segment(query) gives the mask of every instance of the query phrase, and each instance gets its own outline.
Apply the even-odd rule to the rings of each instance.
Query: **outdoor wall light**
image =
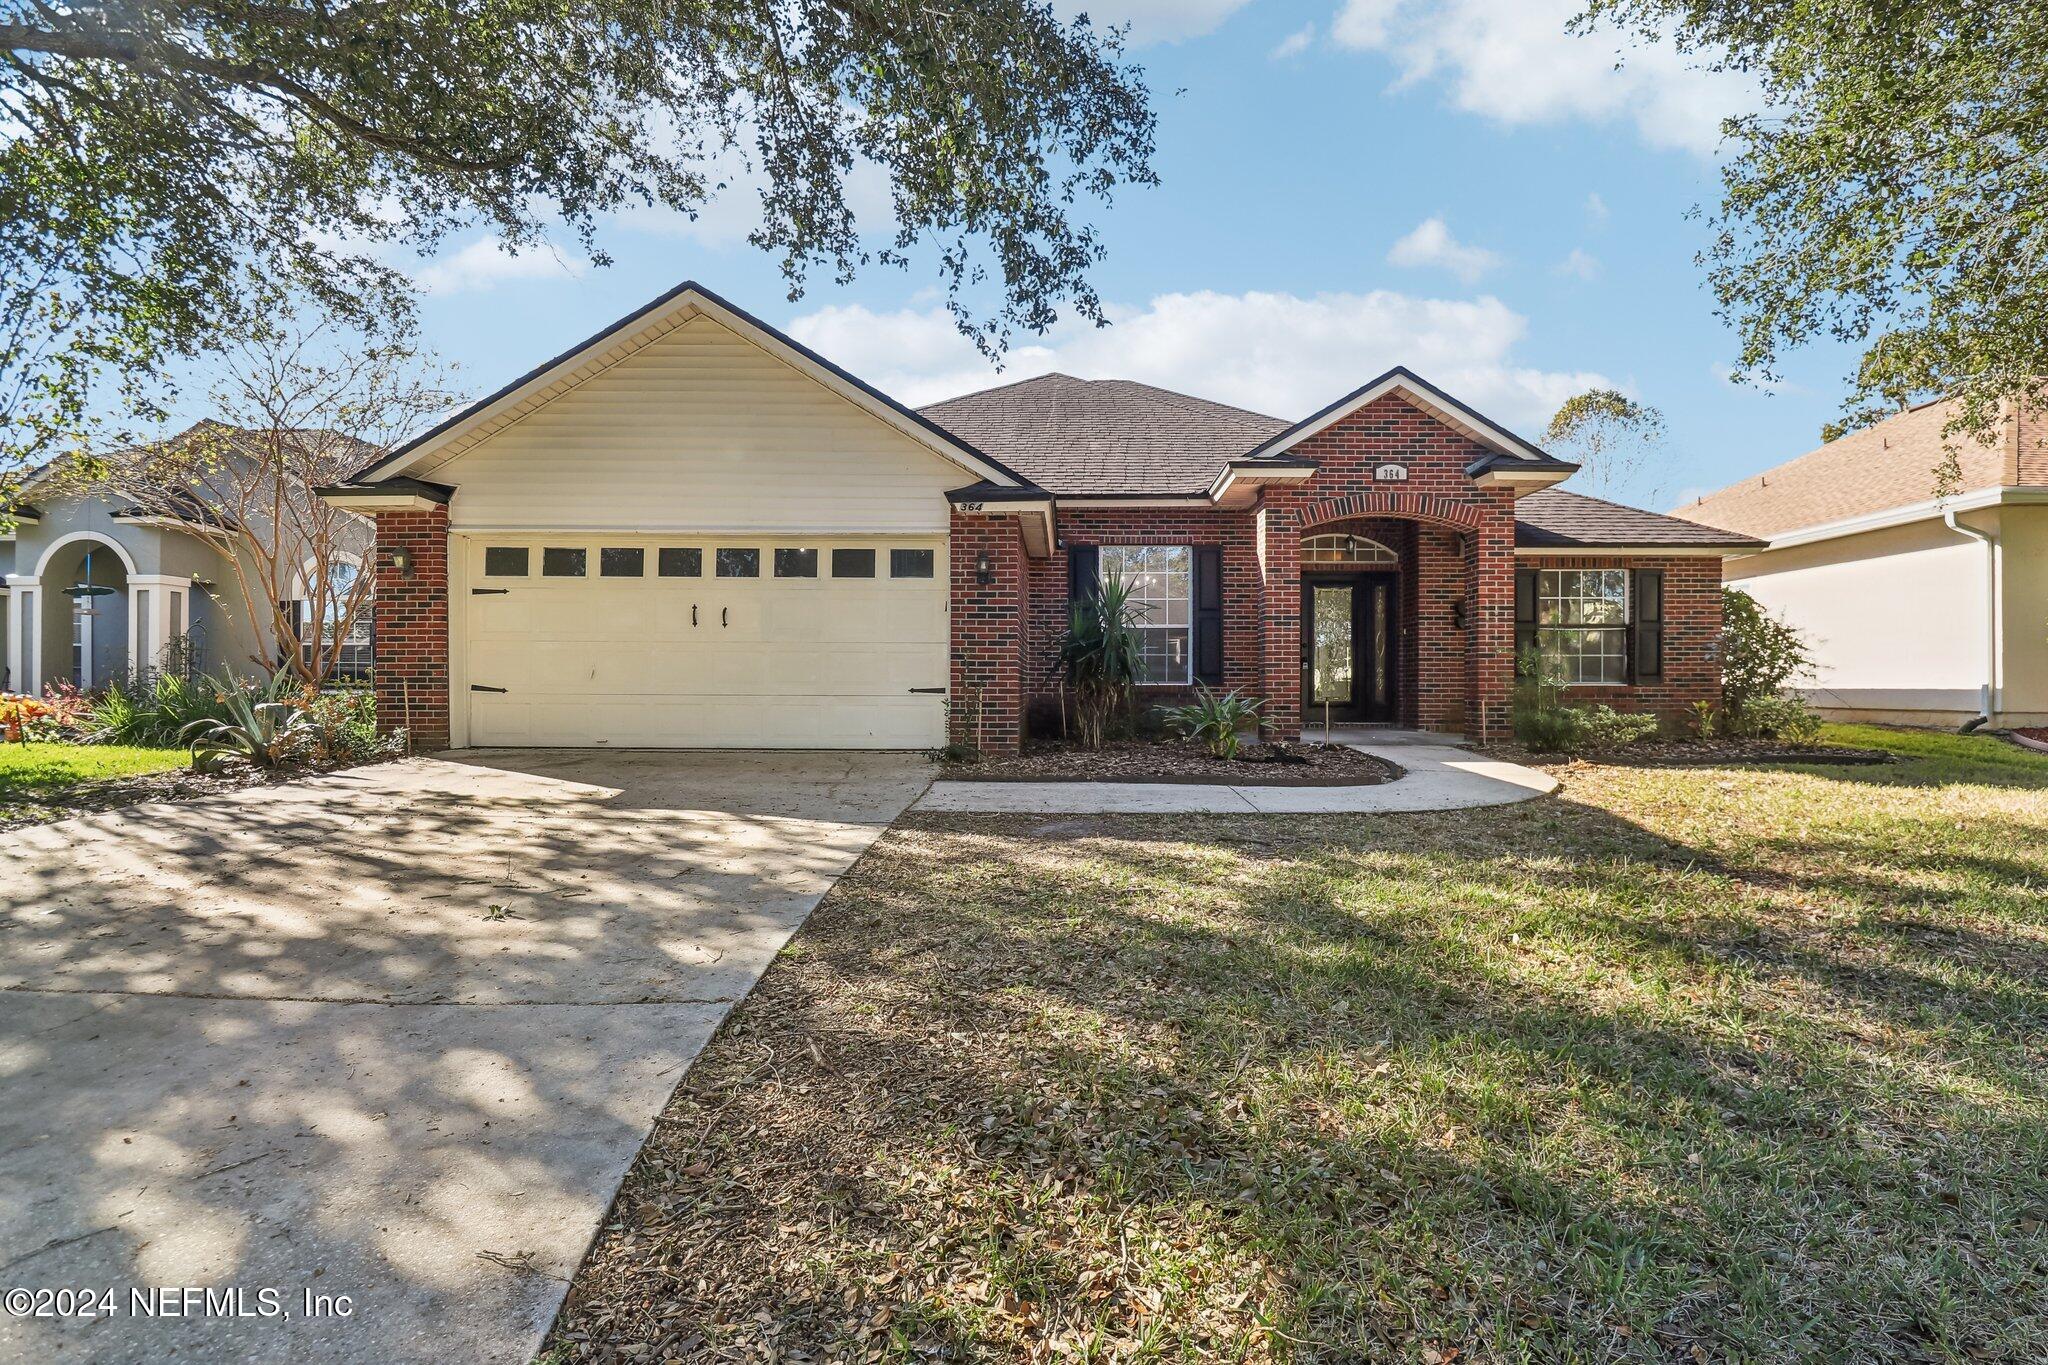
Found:
[[[413,561],[407,549],[393,547],[390,551],[388,561],[392,569],[402,577],[409,579],[413,576]]]
[[[984,551],[979,554],[976,562],[975,571],[977,584],[984,587],[993,584],[995,576],[993,564],[988,554]]]
[[[1466,626],[1466,604],[1464,600],[1457,600],[1452,603],[1451,616],[1451,622],[1454,628],[1463,630]]]

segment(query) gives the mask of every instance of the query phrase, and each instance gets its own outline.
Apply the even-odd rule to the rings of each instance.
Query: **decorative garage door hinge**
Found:
[[[511,590],[499,588],[473,588],[470,590],[472,595],[505,595]]]
[[[476,684],[470,684],[469,690],[473,692],[504,694],[508,692],[507,688]]]
[[[944,687],[914,687],[907,689],[910,694],[943,694],[948,690]]]

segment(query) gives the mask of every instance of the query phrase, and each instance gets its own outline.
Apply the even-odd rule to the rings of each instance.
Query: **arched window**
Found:
[[[345,634],[340,627],[360,575],[359,566],[345,559],[337,559],[328,566],[325,600],[318,604],[309,598],[299,603],[302,647],[310,652],[313,638],[312,617],[316,609],[324,607],[324,618],[320,632],[323,648],[334,659],[331,677],[337,680],[359,680],[368,676],[373,662],[372,614],[370,603],[365,599]]]
[[[1318,534],[1303,539],[1301,561],[1306,564],[1329,564],[1395,566],[1399,563],[1398,555],[1388,547],[1373,539],[1345,533]]]

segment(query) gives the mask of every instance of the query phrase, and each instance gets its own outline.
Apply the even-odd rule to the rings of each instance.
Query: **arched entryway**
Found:
[[[96,690],[160,666],[161,658],[184,638],[188,629],[192,579],[142,572],[123,546],[103,536],[83,531],[60,538],[44,548],[30,572],[7,577],[4,689],[35,694],[54,684],[73,684]]]
[[[66,682],[87,690],[126,680],[129,674],[129,576],[132,567],[123,551],[110,541],[88,536],[56,545],[44,556],[38,571],[45,595],[39,633],[43,683]]]

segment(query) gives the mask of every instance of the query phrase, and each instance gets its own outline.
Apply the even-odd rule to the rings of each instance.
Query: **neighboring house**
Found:
[[[1942,436],[1954,407],[1937,402],[1911,409],[1693,502],[1673,515],[1761,537],[1767,547],[1728,562],[1725,578],[1808,635],[1819,668],[1805,695],[1831,718],[1953,726],[1983,717],[1996,726],[2048,724],[2048,417],[2008,410],[1991,442]],[[1938,498],[1937,468],[1953,456],[1953,494]]]
[[[1146,700],[1172,699],[1201,682],[1265,697],[1270,732],[1294,737],[1308,721],[1387,722],[1499,734],[1507,727],[1516,647],[1538,644],[1561,662],[1581,699],[1673,712],[1719,692],[1720,560],[1755,541],[1554,489],[1573,470],[1405,370],[1395,370],[1296,423],[1134,383],[1044,376],[912,411],[696,284],[686,283],[323,493],[377,520],[377,692],[384,724],[410,726],[422,746],[514,745],[930,747],[951,736],[1000,752],[1057,715],[1052,665],[1071,600],[1116,572],[1145,607]]]
[[[0,581],[4,581],[4,614],[0,614],[0,690],[34,693],[56,683],[95,689],[169,667],[193,673],[254,673],[283,655],[268,619],[250,620],[228,556],[239,554],[249,564],[241,530],[213,498],[160,489],[147,496],[123,490],[120,477],[97,487],[52,466],[26,477],[12,510],[13,529],[0,532]],[[367,674],[372,654],[369,613],[361,613],[340,656],[339,674]],[[339,579],[354,577],[374,538],[366,522],[329,571]],[[230,449],[238,431],[205,421],[170,439],[172,443],[227,434]],[[305,628],[305,605],[295,597],[287,611]]]

